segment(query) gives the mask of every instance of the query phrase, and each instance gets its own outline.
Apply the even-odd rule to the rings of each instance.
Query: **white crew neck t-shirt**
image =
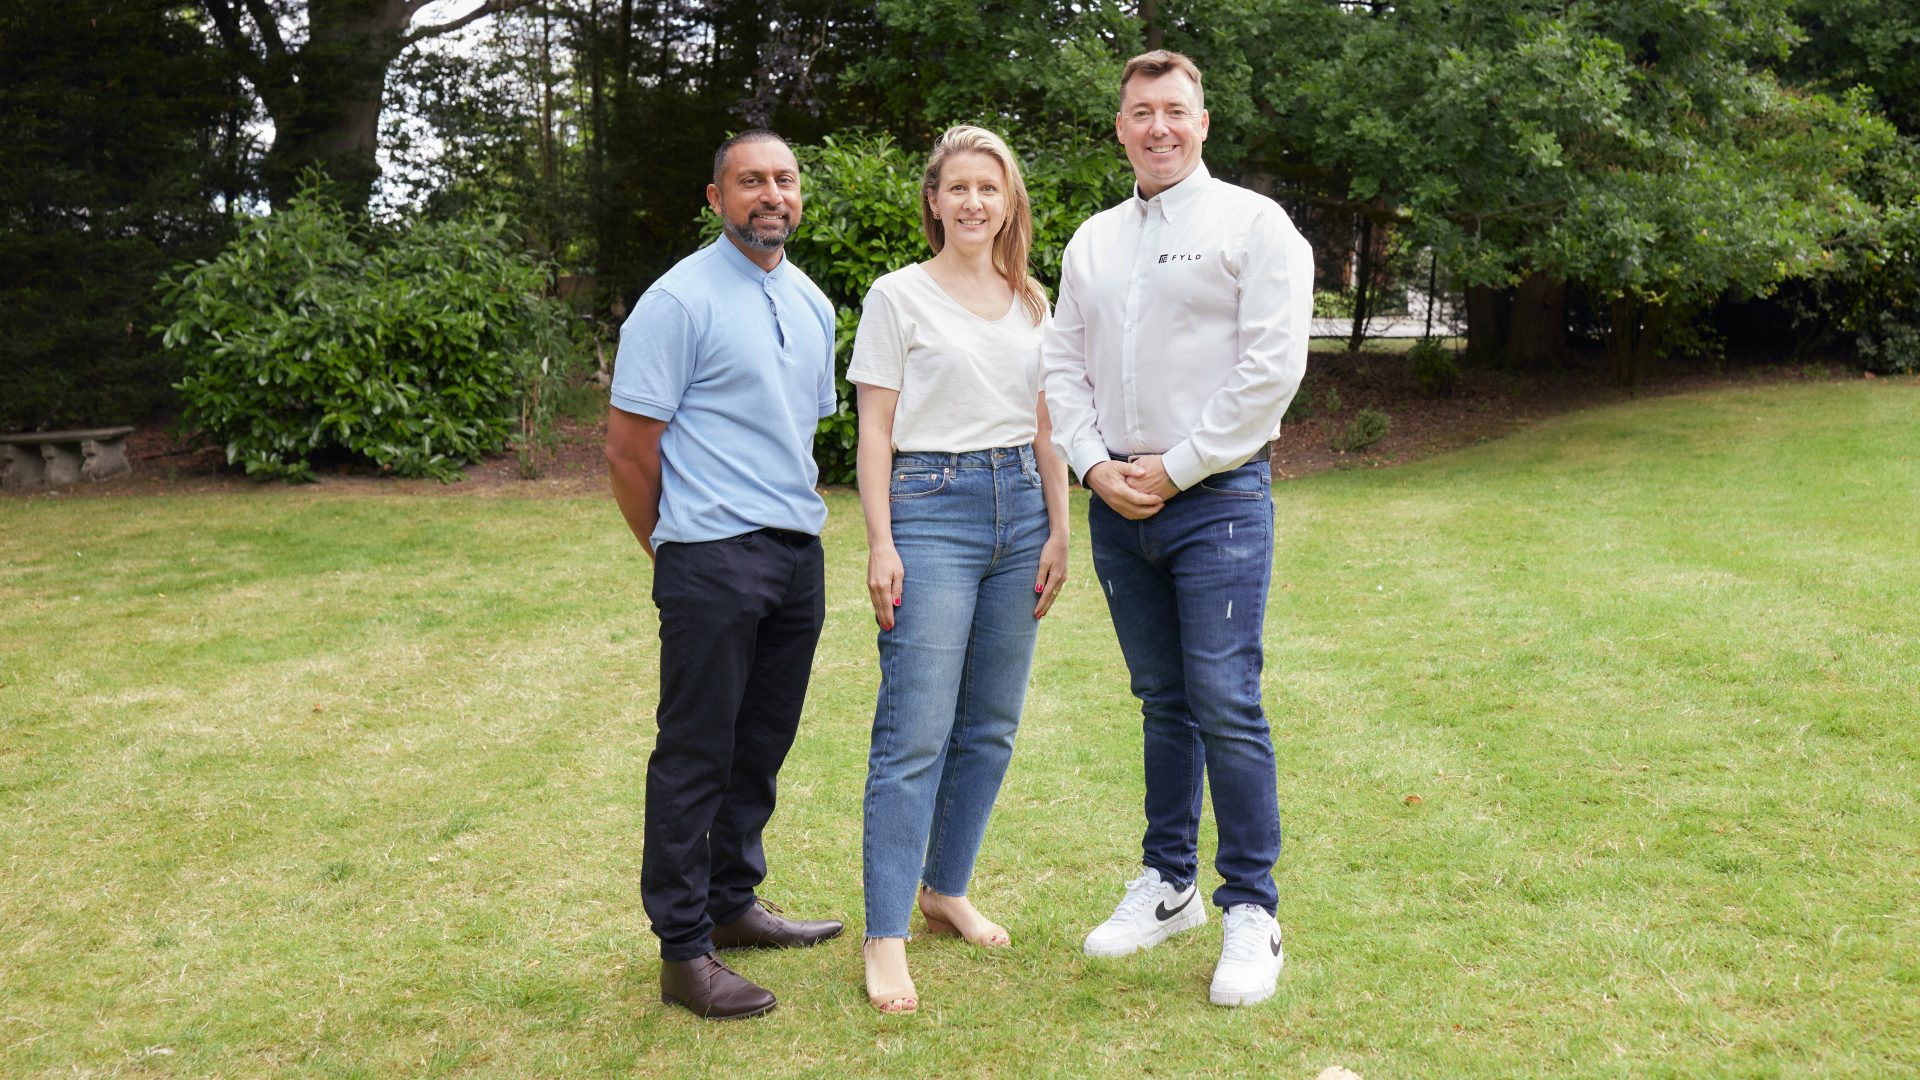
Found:
[[[1037,435],[1036,409],[1040,385],[1039,346],[1050,319],[1034,324],[1018,295],[998,320],[981,319],[947,294],[919,263],[882,276],[866,296],[847,375],[849,381],[899,391],[892,434],[896,451],[959,452],[1030,444]]]

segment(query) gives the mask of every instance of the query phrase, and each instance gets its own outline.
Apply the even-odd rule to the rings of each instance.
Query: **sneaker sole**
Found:
[[[1206,911],[1196,897],[1185,912],[1174,919],[1160,925],[1153,934],[1144,940],[1113,946],[1096,946],[1090,940],[1082,946],[1085,954],[1091,957],[1115,957],[1129,955],[1156,946],[1175,934],[1201,926],[1206,922]]]
[[[1238,1007],[1258,1004],[1267,1000],[1274,995],[1277,984],[1277,978],[1274,982],[1254,991],[1240,992],[1223,992],[1210,989],[1209,994],[1210,1003],[1217,1006]]]

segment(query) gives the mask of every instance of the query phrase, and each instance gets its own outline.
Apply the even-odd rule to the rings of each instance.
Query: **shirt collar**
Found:
[[[742,252],[736,243],[723,231],[714,244],[721,249],[721,259],[757,284],[777,284],[783,281],[789,262],[784,253],[781,260],[772,270],[764,270]]]
[[[1137,183],[1134,189],[1134,201],[1143,215],[1154,202],[1159,202],[1164,217],[1171,221],[1195,203],[1211,180],[1211,174],[1202,160],[1189,175],[1150,199],[1141,197]]]

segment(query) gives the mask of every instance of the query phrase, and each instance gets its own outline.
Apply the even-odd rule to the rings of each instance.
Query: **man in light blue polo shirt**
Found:
[[[802,216],[797,159],[779,135],[756,129],[731,138],[718,149],[707,201],[725,225],[722,238],[679,263],[647,289],[622,328],[612,388],[607,450],[613,492],[625,519],[654,565],[652,596],[660,614],[661,664],[657,739],[648,763],[641,888],[643,903],[661,944],[661,998],[712,1020],[758,1015],[774,1007],[775,997],[722,964],[716,949],[811,945],[840,933],[841,922],[786,920],[755,897],[767,870],[760,836],[774,809],[777,773],[793,741],[824,616],[823,557],[818,535],[826,516],[811,451],[817,420],[835,412],[833,312],[823,293],[784,257],[784,243]]]

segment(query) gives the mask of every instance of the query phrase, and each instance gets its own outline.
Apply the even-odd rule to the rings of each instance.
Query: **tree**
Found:
[[[1781,86],[1766,67],[1794,37],[1786,0],[1653,0],[1632,4],[1573,3],[1545,8],[1525,0],[1415,0],[1392,7],[1331,8],[1306,0],[1279,0],[1306,43],[1295,68],[1269,84],[1290,138],[1355,199],[1387,198],[1416,245],[1432,247],[1457,283],[1492,291],[1524,284],[1513,310],[1546,314],[1541,336],[1519,335],[1544,352],[1559,342],[1559,282],[1578,284],[1608,316],[1608,340],[1622,381],[1636,381],[1670,329],[1691,310],[1732,287],[1762,296],[1788,277],[1819,272],[1828,261],[1827,246],[1870,220],[1872,211],[1846,184],[1893,136],[1857,96],[1835,99]],[[1497,315],[1470,293],[1470,325]]]
[[[456,49],[422,46],[403,55],[393,67],[380,141],[382,180],[375,200],[377,211],[418,209],[437,219],[485,207],[507,212],[521,226],[527,247],[538,256],[574,266],[591,265],[592,257],[585,244],[586,202],[582,146],[587,120],[584,82],[577,77],[573,14],[564,5],[544,3],[494,17],[479,36]]]
[[[157,358],[148,328],[156,319],[151,285],[168,264],[212,251],[227,229],[222,207],[237,197],[248,103],[183,5],[155,0],[108,0],[80,6],[56,0],[12,0],[0,16],[0,194],[0,429],[132,422],[166,401],[173,369]]]
[[[271,197],[284,202],[296,192],[302,170],[317,164],[336,186],[336,192],[347,206],[364,209],[379,175],[377,145],[388,74],[396,58],[419,41],[447,35],[488,16],[525,7],[537,0],[484,0],[441,22],[414,26],[414,18],[435,0],[202,0],[235,71],[253,88],[274,126],[274,138],[262,165],[262,178]]]
[[[877,0],[872,7],[879,31],[872,50],[850,58],[844,81],[869,92],[885,129],[912,145],[924,144],[951,123],[974,122],[1012,134],[1044,137],[1061,131],[1096,132],[1104,120],[1109,139],[1123,57],[1139,50],[1143,34],[1134,16],[1114,0],[1065,5],[1044,0],[983,5],[970,0]]]
[[[1907,0],[1798,0],[1793,15],[1805,36],[1779,68],[1785,78],[1837,94],[1861,85],[1873,89],[1877,106],[1908,137],[1920,137],[1920,8]]]

